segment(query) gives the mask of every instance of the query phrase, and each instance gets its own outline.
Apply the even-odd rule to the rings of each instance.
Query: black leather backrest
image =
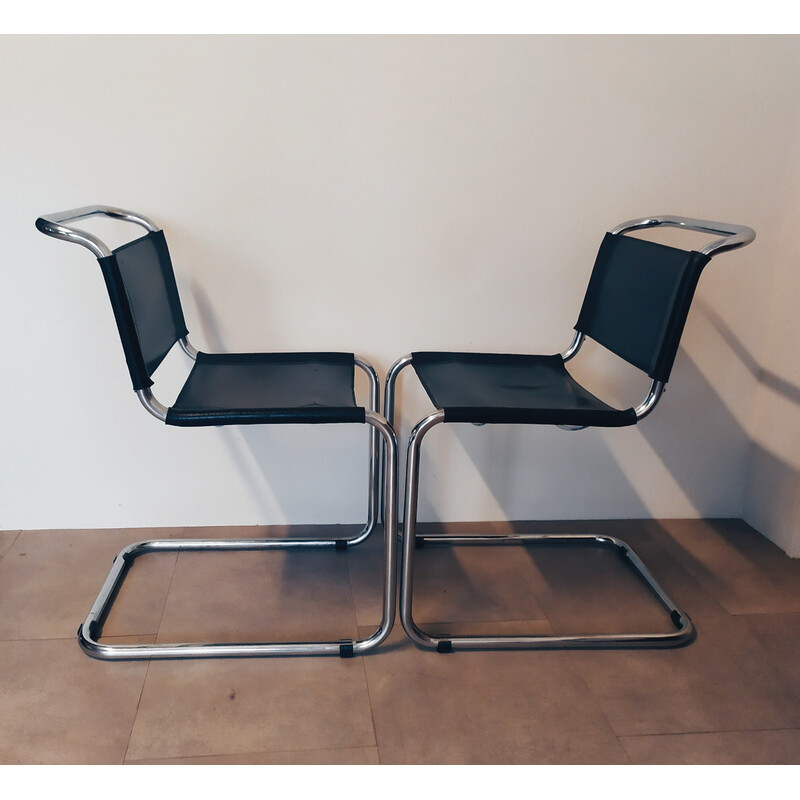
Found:
[[[116,249],[111,256],[99,259],[110,297],[134,389],[139,390],[152,385],[151,376],[175,343],[187,333],[171,261],[163,232],[158,230]]]
[[[653,379],[666,382],[669,377],[700,274],[710,258],[705,255],[627,236],[607,233],[602,242],[575,330],[582,332],[630,363],[646,372]]]

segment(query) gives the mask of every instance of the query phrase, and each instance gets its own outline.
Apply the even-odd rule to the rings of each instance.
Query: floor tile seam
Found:
[[[156,627],[155,637],[155,641],[158,642],[164,617],[169,600],[173,582],[181,552],[177,552],[174,560],[173,567],[170,573],[169,580],[166,591],[164,595],[164,600]],[[183,527],[182,532],[185,533],[188,529]]]
[[[13,547],[23,532],[22,530],[10,530],[8,531],[0,531],[0,533],[8,533],[12,534],[11,543],[10,541],[9,550]]]
[[[658,733],[618,734],[617,738],[621,740],[648,739],[657,738],[688,736],[704,736],[722,734],[734,734],[741,733],[745,734],[777,732],[791,732],[796,731],[800,733],[800,726],[780,726],[776,727],[739,728],[704,730],[676,731],[670,731]]]
[[[77,634],[72,634],[68,636],[29,637],[15,638],[6,638],[0,637],[0,644],[24,642],[57,642],[72,641],[77,642]]]
[[[288,749],[264,749],[252,751],[241,751],[177,756],[160,759],[124,759],[122,765],[133,765],[155,763],[165,761],[186,761],[194,759],[206,759],[239,757],[265,755],[286,755],[295,753],[299,754],[310,752],[343,752],[355,750],[378,750],[377,745],[356,745],[325,747],[296,748]]]
[[[350,551],[352,548],[348,547],[345,551],[345,565],[347,580],[355,630],[356,640],[359,636],[358,612],[356,602],[356,598],[352,573],[351,565]],[[381,583],[381,588],[384,586]]]
[[[367,694],[367,701],[369,708],[370,722],[374,744],[379,764],[381,763],[380,750],[378,743],[377,729],[375,719],[372,696],[370,688],[368,675],[364,656],[359,658],[364,679],[364,683]],[[348,583],[356,632],[356,638],[360,636],[359,629],[364,626],[358,626],[358,610],[356,604],[356,599],[352,571],[352,562],[350,557],[350,553],[346,550],[346,566]],[[381,595],[383,598],[383,588],[384,584],[382,581],[381,586]],[[386,614],[386,608],[382,606],[382,615]]]
[[[363,672],[369,708],[371,725],[373,738],[379,764],[383,764],[380,745],[378,735],[373,698],[366,661],[365,657],[361,657],[360,659]]]
[[[734,618],[759,617],[779,617],[800,616],[800,606],[798,609],[793,611],[779,610],[781,611],[748,611],[738,612],[726,611],[728,615]]]
[[[0,553],[0,564],[2,564],[5,559],[13,549],[19,538],[21,531],[17,531],[11,540],[6,549],[4,553]],[[11,531],[5,531],[0,533],[14,533]]]
[[[594,692],[586,679],[582,670],[577,660],[577,655],[583,651],[571,649],[552,651],[565,653],[578,682],[583,686],[588,697],[590,697],[595,707],[598,718],[604,721],[612,735],[616,740],[621,751],[629,763],[633,763],[630,755],[621,740],[622,735],[618,732],[609,715],[605,710],[600,698]]]
[[[511,617],[493,618],[471,617],[469,619],[425,620],[420,620],[417,616],[414,620],[415,624],[428,626],[433,625],[458,625],[494,623],[496,624],[542,622],[553,624],[547,615],[542,617]]]
[[[164,761],[223,758],[234,758],[238,756],[298,753],[321,752],[343,752],[351,750],[372,749],[378,750],[378,744],[355,744],[329,747],[323,746],[295,747],[288,750],[279,746],[272,748],[268,747],[257,750],[242,750],[234,749],[229,751],[223,750],[211,753],[198,752],[179,755],[174,755],[151,759],[141,758],[127,759],[127,750],[125,757],[121,763],[127,764],[144,763],[152,761]]]
[[[145,686],[148,678],[150,669],[153,663],[153,659],[148,659],[146,665],[145,672],[140,687],[133,716],[125,745],[125,751],[122,759],[121,764],[125,764],[138,718]]]

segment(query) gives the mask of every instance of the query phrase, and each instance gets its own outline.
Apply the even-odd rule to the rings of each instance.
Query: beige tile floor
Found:
[[[630,542],[698,627],[698,639],[686,648],[652,651],[532,651],[433,653],[416,648],[397,625],[386,643],[370,655],[353,658],[290,658],[133,662],[100,662],[82,654],[74,637],[118,551],[129,542],[166,535],[197,536],[272,535],[264,529],[143,530],[0,532],[0,764],[655,764],[800,763],[800,565],[740,521],[670,520],[548,524],[547,529],[615,534]],[[344,553],[227,553],[147,555],[135,563],[103,632],[110,641],[231,640],[369,635],[380,619],[379,540]],[[512,548],[428,548],[418,551],[417,620],[443,631],[632,631],[665,628],[662,610],[609,552]],[[492,523],[493,530],[542,530],[538,523]]]

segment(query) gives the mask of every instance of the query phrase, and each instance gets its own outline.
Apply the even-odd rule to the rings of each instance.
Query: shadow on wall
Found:
[[[635,427],[604,431],[593,429],[569,433],[550,426],[487,426],[451,425],[429,436],[429,448],[438,446],[438,470],[423,449],[423,473],[420,489],[420,520],[440,520],[438,495],[454,492],[446,483],[455,470],[447,467],[448,461],[466,453],[476,474],[474,479],[486,486],[504,520],[543,519],[542,513],[556,519],[650,518],[655,513],[640,483],[636,456],[659,459],[655,469],[642,462],[645,488],[664,468],[699,516],[740,516],[749,443],[746,432],[685,350],[681,350],[670,385],[655,412]],[[739,504],[732,514],[729,510],[732,502]],[[699,413],[686,413],[688,409],[701,408]],[[648,447],[636,445],[638,436]]]
[[[505,519],[537,518],[536,490],[530,493],[521,512],[518,499],[525,489],[517,474],[521,467],[556,491],[571,483],[570,459],[577,459],[583,470],[590,463],[597,478],[587,485],[574,484],[576,508],[558,517],[652,516],[646,496],[638,493],[633,454],[657,458],[699,517],[744,517],[749,498],[772,497],[767,509],[762,502],[753,504],[758,511],[750,514],[752,523],[794,557],[800,544],[792,544],[791,530],[800,522],[800,473],[788,463],[752,442],[745,427],[684,347],[680,348],[666,392],[654,414],[628,430],[575,434],[575,442],[543,438],[554,434],[537,433],[548,462],[546,472],[525,457],[524,450],[537,448],[537,439],[523,428],[491,431],[492,444],[460,426],[453,426],[462,451],[468,455],[477,474],[491,492]],[[698,298],[694,308],[720,336],[724,344],[761,385],[800,406],[800,388],[761,366],[721,317],[708,303]],[[436,508],[436,475],[427,487],[422,482],[420,496],[428,509]],[[649,446],[649,452],[623,442],[623,436],[638,436]],[[614,497],[597,497],[599,484]],[[616,449],[611,442],[622,442],[623,449]]]
[[[741,517],[743,512],[743,499],[750,442],[747,432],[685,349],[681,346],[667,389],[652,416],[643,420],[637,428],[697,511],[700,517],[728,516]]]
[[[800,475],[797,469],[762,446],[754,443],[751,450],[746,495],[747,521],[760,531],[769,533],[770,539],[794,559],[800,557]]]
[[[789,462],[760,442],[754,440],[750,445],[744,499],[744,513],[749,523],[767,536],[793,558],[800,557],[800,472],[795,464]],[[754,377],[760,387],[794,406],[800,406],[800,388],[780,375],[763,367],[721,317],[707,303],[699,303],[699,310],[731,351]],[[770,423],[776,425],[782,424],[779,418]]]
[[[760,384],[772,390],[796,405],[800,406],[800,387],[796,386],[779,375],[764,368],[758,362],[724,320],[708,303],[699,300],[694,302],[698,310],[714,328],[731,350]]]
[[[554,508],[550,496],[558,491],[564,499],[568,489],[574,494],[574,507],[556,509],[556,518],[653,517],[645,493],[638,491],[636,453],[658,462],[700,517],[743,517],[749,507],[748,522],[792,557],[800,556],[797,529],[800,524],[800,474],[794,466],[750,440],[747,430],[685,348],[680,349],[669,386],[655,413],[633,428],[604,432],[596,430],[567,434],[550,427],[445,425],[430,436],[428,449],[439,448],[434,459],[423,450],[423,470],[420,488],[420,519],[438,521],[448,516],[440,511],[453,497],[452,481],[455,471],[448,463],[466,455],[475,473],[469,479],[485,486],[496,504],[498,516],[506,520],[542,519],[542,509]],[[699,310],[749,372],[763,385],[795,404],[800,404],[800,387],[761,367],[718,314],[703,301],[697,302]],[[585,473],[588,464],[593,465],[592,479],[575,481],[576,465]],[[638,437],[646,449],[624,441],[623,437]],[[459,488],[470,500],[469,485]],[[619,450],[609,444],[622,442]]]
[[[624,517],[649,517],[650,512],[603,439],[603,434],[594,429],[568,433],[551,426],[525,425],[489,425],[478,427],[461,424],[441,426],[429,435],[423,448],[419,506],[419,520],[438,521],[453,515],[442,508],[452,506],[464,497],[467,510],[477,483],[490,494],[496,509],[495,518],[505,520],[584,518],[590,516],[601,518],[619,516],[618,508],[624,508]],[[474,473],[466,478],[472,484],[453,485],[460,471],[454,462],[466,455]],[[593,465],[593,477],[588,480],[584,477],[588,463]],[[467,511],[457,518],[475,519],[475,513]]]
[[[474,474],[470,477],[489,492],[500,519],[652,517],[654,513],[643,490],[658,472],[655,468],[641,484],[635,454],[658,461],[700,517],[743,516],[747,484],[746,463],[753,458],[754,474],[749,491],[756,493],[766,480],[793,508],[791,494],[798,485],[797,472],[768,453],[754,454],[746,431],[685,349],[681,348],[668,389],[653,415],[634,428],[605,432],[591,430],[570,434],[548,426],[444,426],[431,435],[423,452],[423,471],[420,489],[420,521],[454,520],[453,511],[468,486],[452,486],[464,473],[458,462],[466,456]],[[339,503],[333,518],[351,519],[350,510],[360,508],[359,488],[366,499],[366,430],[354,446],[351,426],[312,426],[255,426],[224,431],[223,441],[260,514],[269,516],[278,504],[288,518],[295,514],[281,505],[282,499],[296,495],[298,485],[308,481],[309,466],[325,465],[325,478],[311,480],[315,496],[308,501],[321,509]],[[755,378],[796,403],[800,403],[800,388],[763,369],[710,306],[699,300],[697,306]],[[226,350],[209,296],[193,280],[190,286],[202,335],[212,351]],[[364,467],[363,485],[353,487],[350,477]],[[343,498],[355,496],[354,503],[343,516]],[[481,516],[455,514],[455,518],[477,519]],[[753,520],[759,530],[773,530]],[[587,465],[591,465],[591,478],[585,479]],[[405,450],[401,435],[401,462]]]

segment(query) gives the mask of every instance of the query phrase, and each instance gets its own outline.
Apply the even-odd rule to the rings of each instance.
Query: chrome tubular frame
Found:
[[[128,546],[116,557],[110,572],[78,634],[79,643],[88,654],[96,658],[110,660],[209,658],[214,657],[246,657],[324,655],[354,656],[369,652],[386,639],[394,624],[397,583],[395,530],[397,525],[397,443],[394,431],[384,418],[373,411],[367,411],[365,421],[383,441],[386,467],[384,476],[385,508],[383,610],[381,624],[368,638],[357,640],[346,639],[312,642],[221,643],[175,643],[147,645],[110,645],[99,642],[103,623],[129,568],[135,559],[148,553],[217,551],[258,551],[284,549],[318,548],[345,549],[343,541],[323,539],[172,539],[143,541]]]
[[[36,220],[36,227],[43,233],[52,237],[76,243],[88,248],[96,257],[101,258],[111,255],[112,251],[95,235],[79,229],[65,225],[64,223],[99,215],[137,224],[151,232],[160,230],[156,224],[146,217],[140,214],[111,206],[93,205],[61,212],[44,215]]]
[[[380,414],[380,382],[376,369],[362,356],[355,356],[355,365],[365,372],[369,383],[369,407],[365,412],[365,423],[370,426],[369,451],[369,487],[367,521],[361,531],[352,538],[210,539],[174,539],[142,541],[128,546],[120,552],[86,619],[77,632],[80,645],[91,657],[110,660],[309,655],[330,655],[351,656],[368,652],[384,641],[393,627],[396,611],[397,578],[396,557],[397,505],[397,439],[393,429]],[[362,640],[343,639],[321,642],[209,643],[179,643],[148,645],[111,645],[100,642],[102,627],[128,571],[136,558],[149,553],[222,551],[262,551],[266,550],[322,548],[345,550],[366,540],[376,527],[380,507],[384,514],[384,558],[383,611],[381,623],[372,635]],[[96,235],[63,224],[96,215],[103,215],[139,225],[149,231],[160,230],[155,223],[140,214],[108,206],[89,206],[39,217],[36,227],[47,235],[84,246],[100,259],[113,253]],[[165,423],[169,409],[155,398],[151,390],[147,388],[136,392],[141,403],[151,415]],[[199,352],[185,336],[179,342],[181,349],[194,361]]]
[[[147,389],[137,390],[136,393],[140,401],[148,412],[162,422],[166,422],[167,414],[169,409],[157,400],[153,395],[150,389],[146,388]]]
[[[633,231],[663,226],[680,228],[708,234],[723,236],[697,251],[710,257],[745,246],[753,241],[756,235],[754,230],[748,226],[711,221],[673,215],[660,215],[632,220],[618,225],[609,232],[615,235],[622,235]],[[653,411],[663,393],[665,386],[663,382],[653,380],[646,397],[634,410],[638,421],[644,418]],[[573,342],[561,356],[565,362],[575,356],[583,343],[586,335],[576,330]],[[566,430],[580,430],[582,427],[558,426]]]
[[[652,412],[661,396],[666,385],[660,381],[653,381],[648,394],[644,401],[634,409],[635,414],[638,422]]]
[[[384,416],[390,424],[394,427],[395,403],[395,388],[397,379],[401,370],[412,363],[412,356],[409,354],[397,360],[388,371],[386,379],[386,386],[384,400]]]
[[[439,410],[422,419],[410,434],[407,455],[402,541],[400,592],[400,620],[408,636],[419,646],[443,652],[480,649],[485,650],[510,648],[527,649],[574,649],[644,647],[674,647],[688,643],[695,635],[694,625],[689,617],[658,583],[632,548],[625,542],[615,537],[586,534],[437,535],[421,536],[415,534],[420,477],[420,457],[422,441],[428,432],[444,422],[444,412]],[[611,548],[623,555],[634,570],[653,592],[667,612],[676,630],[664,633],[574,635],[466,636],[444,636],[427,633],[418,626],[413,617],[413,583],[415,551],[417,546],[438,545],[460,546],[503,545],[551,546],[564,544],[591,547]],[[396,362],[387,375],[384,412],[389,424],[393,424],[396,383],[399,373],[413,361],[408,354]]]
[[[695,637],[693,622],[657,582],[641,560],[627,543],[615,537],[580,534],[533,534],[473,536],[453,535],[418,536],[416,532],[417,507],[420,477],[420,451],[423,439],[428,432],[445,421],[444,411],[439,410],[423,418],[409,436],[406,472],[400,598],[400,618],[406,633],[419,646],[445,652],[458,649],[671,647],[686,644]],[[650,589],[668,614],[675,630],[667,633],[613,634],[590,635],[454,636],[432,635],[422,630],[413,620],[413,569],[416,546],[421,544],[458,545],[542,545],[567,544],[586,547],[609,547],[619,552]],[[698,251],[710,257],[747,245],[755,239],[755,233],[750,227],[668,215],[630,220],[614,228],[611,234],[624,234],[632,231],[664,225],[722,236]],[[385,398],[385,417],[393,424],[396,384],[399,373],[413,361],[409,354],[398,360],[387,375]],[[637,422],[651,413],[664,392],[664,382],[654,380],[645,399],[634,410]],[[564,363],[575,357],[585,340],[585,334],[577,330],[571,343],[561,355]],[[580,426],[558,426],[571,430],[580,430]]]
[[[708,234],[720,235],[724,237],[711,242],[698,252],[710,256],[742,247],[752,242],[755,238],[755,231],[748,226],[717,222],[673,215],[660,215],[653,217],[646,217],[628,221],[617,226],[610,232],[614,234],[623,234],[636,230],[662,226],[677,227]]]
[[[361,543],[371,534],[378,520],[379,513],[382,513],[381,494],[379,488],[381,473],[381,448],[377,429],[372,426],[370,434],[369,479],[368,498],[368,511],[366,525],[358,535],[346,543],[351,546]],[[370,385],[369,407],[373,413],[380,414],[380,380],[377,372],[373,365],[361,356],[355,355],[355,364],[363,370],[369,379]]]
[[[561,354],[562,359],[565,363],[577,355],[585,340],[585,334],[579,331],[576,331],[571,343],[565,351]]]
[[[160,227],[154,221],[139,213],[107,205],[92,205],[41,216],[36,221],[36,227],[47,235],[84,246],[99,259],[112,254],[112,250],[95,235],[65,224],[71,222],[95,216],[104,216],[138,225],[150,232],[160,231]],[[382,505],[380,494],[380,445],[379,436],[373,428],[370,433],[369,479],[367,519],[364,527],[356,536],[345,541],[349,547],[365,540],[375,528]],[[380,381],[376,370],[365,358],[355,355],[355,364],[365,372],[370,383],[369,396],[369,408],[376,413],[380,413]],[[158,420],[165,422],[169,409],[154,396],[150,388],[136,391],[140,401],[147,411]],[[187,336],[179,340],[180,347],[189,358],[196,360],[198,352]]]
[[[181,348],[187,356],[193,360],[196,360],[198,354],[198,350],[192,345],[187,336],[179,339],[179,344]]]
[[[370,431],[369,452],[369,475],[367,520],[361,531],[352,538],[341,540],[328,540],[327,545],[344,542],[346,546],[354,546],[366,540],[374,530],[378,520],[379,509],[383,506],[380,490],[380,476],[381,450],[379,434],[373,426]],[[360,356],[355,356],[355,362],[366,374],[370,382],[370,410],[376,413],[380,412],[379,403],[380,382],[377,372],[371,364]],[[149,388],[135,392],[148,413],[165,423],[169,409],[156,399]],[[187,339],[180,339],[180,346],[192,359],[196,358],[197,352]]]

